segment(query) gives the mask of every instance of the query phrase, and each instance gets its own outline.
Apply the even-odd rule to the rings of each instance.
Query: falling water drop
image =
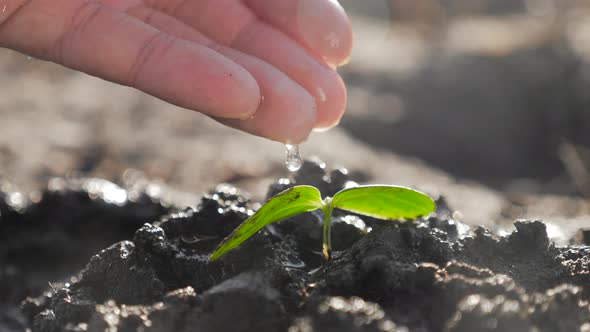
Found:
[[[300,169],[302,165],[302,161],[298,145],[286,144],[285,147],[286,147],[287,157],[286,164],[289,171],[294,172]]]

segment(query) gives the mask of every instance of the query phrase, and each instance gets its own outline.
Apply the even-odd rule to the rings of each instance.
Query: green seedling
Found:
[[[214,261],[223,255],[238,246],[267,225],[299,214],[320,209],[324,212],[323,237],[323,254],[326,259],[331,259],[331,225],[332,213],[335,208],[375,218],[387,220],[408,220],[427,215],[434,211],[436,207],[434,201],[428,196],[415,190],[399,186],[371,185],[345,189],[340,191],[333,197],[322,198],[319,190],[311,186],[296,186],[286,190],[274,196],[252,216],[231,233],[211,256],[209,260]]]

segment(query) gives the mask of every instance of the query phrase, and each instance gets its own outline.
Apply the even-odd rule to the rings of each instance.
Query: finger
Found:
[[[258,17],[283,31],[301,43],[306,45],[325,59],[329,64],[340,65],[348,61],[351,53],[353,41],[351,24],[345,12],[337,0],[243,0],[253,11]]]
[[[258,112],[251,118],[246,120],[224,119],[217,119],[222,123],[272,140],[295,144],[305,141],[316,122],[316,106],[314,98],[304,89],[270,65],[251,56],[245,55],[231,49],[226,49],[224,54],[235,52],[235,60],[248,69],[257,80],[264,97]]]
[[[152,0],[163,6],[161,8],[180,20],[200,31],[219,43],[231,46],[246,53],[261,58],[286,74],[306,89],[316,99],[317,109],[317,117],[316,128],[327,128],[336,125],[339,121],[344,111],[346,103],[346,93],[344,85],[338,74],[333,70],[318,61],[300,45],[287,35],[267,24],[258,20],[249,9],[238,0],[217,0],[213,2],[201,1],[170,1]]]
[[[344,112],[347,98],[344,83],[337,72],[319,63],[302,48],[282,33],[262,22],[255,22],[243,30],[237,37],[232,45],[237,49],[265,60],[286,74],[301,85],[315,98],[318,109],[315,128],[330,128],[338,124]]]
[[[143,1],[133,1],[133,5],[125,4],[119,0],[107,0],[106,3],[113,2],[112,6],[140,20],[161,31],[181,39],[193,42],[214,49],[216,43],[202,33],[172,17],[160,11],[147,6],[143,4]]]
[[[55,61],[69,67],[119,83],[132,86],[169,102],[218,117],[229,118],[248,118],[255,113],[260,102],[259,88],[253,77],[242,67],[205,46],[183,40],[162,32],[132,17],[92,1],[66,0],[29,1],[0,27],[0,44],[33,55]]]
[[[200,32],[170,16],[146,6],[136,6],[125,10],[130,14],[151,24],[158,29],[184,39],[209,45],[225,56],[231,59],[248,70],[258,83],[263,99],[257,112],[252,118],[245,120],[216,119],[222,123],[247,132],[273,140],[288,143],[298,143],[306,139],[315,124],[316,108],[313,97],[304,89],[280,71],[265,62],[244,53],[222,46],[216,45]]]

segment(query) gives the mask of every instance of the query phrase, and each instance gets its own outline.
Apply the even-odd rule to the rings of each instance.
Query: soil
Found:
[[[0,242],[0,331],[292,331],[590,331],[588,274],[590,270],[590,202],[580,195],[590,192],[569,168],[560,148],[574,145],[582,158],[590,144],[588,108],[590,49],[586,40],[590,8],[541,12],[546,1],[455,0],[439,2],[443,6],[417,8],[406,4],[435,4],[439,1],[376,0],[342,1],[349,10],[361,9],[366,16],[352,16],[357,42],[351,63],[341,70],[351,97],[341,126],[314,136],[302,147],[304,156],[318,155],[331,165],[344,164],[354,171],[328,170],[316,160],[289,179],[281,179],[284,160],[283,146],[227,129],[204,116],[176,108],[138,92],[6,50],[0,50]],[[311,213],[272,225],[213,265],[206,260],[217,244],[267,197],[294,184],[314,184],[329,196],[349,182],[408,184],[437,197],[438,211],[428,218],[410,223],[380,221],[354,215],[336,214],[333,230],[334,260],[324,263],[320,253],[321,222]],[[228,181],[253,195],[226,184],[215,184]],[[215,188],[203,197],[194,194]],[[464,3],[468,8],[453,14]]]
[[[512,233],[500,236],[482,227],[469,226],[453,218],[454,210],[439,196],[436,214],[413,222],[388,222],[339,212],[334,215],[333,242],[336,250],[334,259],[327,262],[321,258],[321,221],[312,212],[285,220],[268,227],[216,262],[208,263],[208,257],[221,240],[259,206],[234,186],[221,184],[189,208],[162,200],[152,185],[146,190],[117,185],[106,180],[85,178],[55,178],[45,192],[31,201],[4,185],[0,198],[0,309],[0,330],[5,331],[141,331],[487,331],[590,331],[590,246],[555,246],[548,238],[545,224],[535,220],[518,220]],[[278,180],[269,187],[268,196],[295,184],[314,184],[327,196],[356,180],[344,169],[328,170],[323,163],[306,161],[302,169],[291,177]]]

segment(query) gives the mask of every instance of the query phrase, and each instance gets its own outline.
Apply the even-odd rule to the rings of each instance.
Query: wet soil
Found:
[[[29,201],[27,197],[4,186],[0,201],[0,331],[19,331],[28,328],[35,331],[273,331],[590,331],[590,246],[555,247],[548,239],[545,224],[536,220],[518,220],[511,234],[500,236],[482,227],[469,226],[453,218],[453,210],[439,197],[437,213],[414,222],[387,222],[340,212],[335,214],[333,241],[336,250],[334,259],[326,263],[321,257],[321,221],[313,212],[288,219],[268,227],[216,262],[208,263],[208,257],[220,241],[260,206],[232,185],[219,185],[189,208],[163,202],[150,191],[137,191],[98,179],[54,179],[45,193]],[[305,162],[302,169],[289,179],[279,179],[269,187],[268,196],[295,184],[310,184],[319,187],[324,195],[331,195],[345,186],[355,185],[345,169],[329,170],[321,162]]]

